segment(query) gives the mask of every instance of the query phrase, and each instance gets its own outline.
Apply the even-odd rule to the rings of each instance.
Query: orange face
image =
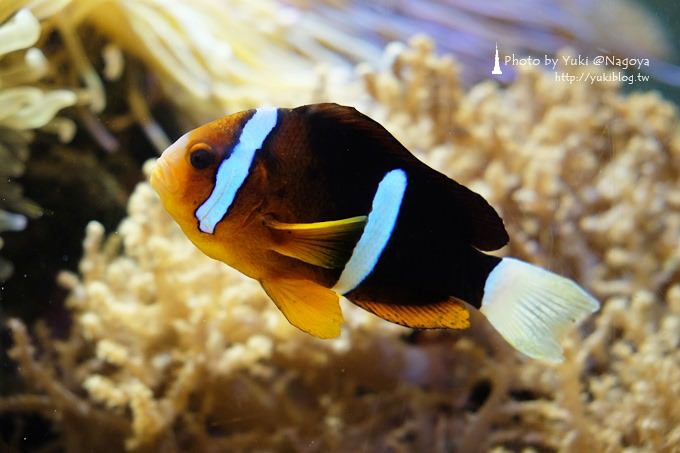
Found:
[[[328,283],[338,277],[333,272],[278,252],[289,235],[271,227],[271,219],[293,219],[287,198],[280,195],[280,188],[290,188],[292,177],[276,178],[282,171],[272,156],[285,150],[297,152],[294,165],[304,165],[304,158],[300,156],[300,144],[291,138],[291,124],[279,124],[281,112],[277,108],[263,107],[256,110],[238,113],[207,124],[187,133],[164,151],[151,175],[150,182],[159,195],[164,206],[192,242],[207,255],[233,267],[250,277],[261,280],[288,276]]]
[[[151,174],[150,183],[158,194],[164,206],[189,238],[208,255],[220,259],[222,252],[216,249],[215,238],[215,231],[208,233],[201,231],[200,217],[197,212],[215,190],[217,170],[225,159],[229,159],[230,155],[239,139],[243,124],[252,113],[251,111],[236,114],[211,122],[185,134],[163,152]]]

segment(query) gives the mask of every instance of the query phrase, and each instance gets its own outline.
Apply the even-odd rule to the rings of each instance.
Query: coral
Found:
[[[455,88],[455,66],[445,58],[432,59],[430,41],[418,38],[411,49],[397,50],[387,71],[362,70],[372,98],[365,107],[421,155],[430,164],[483,194],[500,212],[510,232],[511,242],[503,252],[530,260],[576,278],[602,300],[605,308],[593,327],[570,339],[567,362],[554,369],[529,361],[506,371],[515,377],[507,386],[511,395],[523,394],[522,400],[510,398],[500,405],[487,447],[526,445],[570,451],[615,451],[625,448],[638,448],[644,451],[669,451],[677,446],[679,414],[671,404],[680,396],[680,389],[674,381],[680,371],[677,330],[680,271],[678,239],[680,235],[680,140],[676,108],[653,93],[620,94],[616,83],[570,84],[556,82],[552,76],[534,68],[523,68],[517,81],[502,91],[492,82],[480,83],[464,94]],[[580,71],[602,75],[603,69],[581,66]]]
[[[34,347],[20,321],[9,322],[15,343],[11,352],[32,392],[0,399],[0,412],[40,412],[61,435],[55,442],[76,451],[99,450],[164,451],[514,451],[527,447],[542,451],[672,451],[680,441],[679,383],[680,263],[680,139],[676,109],[654,93],[621,94],[616,83],[564,84],[536,68],[526,68],[507,89],[486,81],[467,90],[460,87],[458,66],[451,58],[435,56],[431,42],[421,36],[406,46],[390,45],[380,68],[361,65],[352,84],[327,83],[315,96],[355,104],[380,121],[425,161],[483,194],[502,213],[512,239],[505,252],[577,278],[603,302],[603,311],[567,338],[565,363],[550,365],[517,357],[478,316],[468,332],[412,332],[345,304],[346,325],[340,338],[323,342],[293,329],[254,282],[197,251],[167,216],[147,183],[139,184],[128,205],[128,217],[108,239],[97,222],[88,225],[79,275],[64,272],[59,280],[69,291],[68,305],[74,317],[70,338],[54,343],[41,328],[36,333],[41,348]],[[604,69],[580,67],[593,73]]]

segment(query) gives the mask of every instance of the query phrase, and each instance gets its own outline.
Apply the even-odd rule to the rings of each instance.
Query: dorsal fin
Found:
[[[491,251],[499,249],[508,243],[509,237],[504,225],[503,221],[495,210],[482,196],[451,179],[447,177],[447,181],[440,183],[442,190],[447,192],[448,196],[441,201],[449,203],[459,212],[465,212],[464,221],[467,223],[470,243],[476,248],[483,251]]]
[[[372,153],[383,153],[390,156],[393,161],[398,164],[394,167],[417,165],[426,165],[419,160],[407,149],[381,124],[352,107],[331,103],[320,103],[298,107],[293,111],[303,115],[304,120],[308,122],[314,130],[324,129],[319,135],[326,137],[332,141],[336,140],[334,134],[328,133],[325,130],[337,132],[339,126],[343,128],[343,133],[350,131],[361,134],[367,149],[370,149]]]
[[[408,174],[410,179],[414,177],[425,181],[431,189],[429,196],[430,200],[420,200],[421,203],[432,203],[436,209],[446,209],[455,212],[455,219],[465,230],[470,244],[480,250],[487,251],[499,249],[507,243],[509,239],[502,220],[493,208],[481,196],[443,174],[427,166],[411,153],[391,134],[382,125],[351,107],[330,103],[322,103],[298,107],[292,111],[302,116],[309,126],[321,146],[329,148],[334,146],[339,132],[345,136],[352,134],[361,136],[357,141],[366,154],[353,157],[382,165],[388,170],[392,168],[403,168]]]

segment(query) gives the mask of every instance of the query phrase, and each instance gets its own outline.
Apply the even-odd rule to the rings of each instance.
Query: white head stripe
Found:
[[[378,186],[364,230],[338,280],[332,289],[340,294],[345,294],[357,287],[370,273],[377,263],[392,234],[400,209],[407,184],[407,178],[405,172],[400,169],[395,169],[386,174]]]
[[[213,234],[216,226],[226,214],[233,202],[236,194],[248,176],[249,170],[257,150],[261,148],[265,140],[277,124],[277,108],[258,108],[254,114],[246,123],[239,137],[239,141],[234,148],[231,156],[221,162],[217,172],[215,185],[211,194],[196,211],[195,215],[199,222],[199,227],[202,232]]]

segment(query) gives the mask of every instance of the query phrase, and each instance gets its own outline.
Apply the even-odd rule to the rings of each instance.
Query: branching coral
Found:
[[[145,184],[140,186],[130,201],[130,216],[120,227],[120,236],[113,236],[103,245],[103,229],[94,222],[88,228],[80,280],[68,273],[61,276],[62,283],[73,291],[69,304],[75,315],[74,338],[57,347],[55,362],[43,361],[42,367],[61,367],[86,390],[92,402],[80,401],[56,381],[43,378],[50,374],[34,361],[23,327],[15,321],[11,326],[17,341],[12,353],[26,378],[51,397],[47,410],[57,409],[57,419],[75,412],[87,418],[94,410],[93,402],[110,411],[110,420],[100,424],[114,437],[122,434],[121,423],[132,431],[126,446],[131,450],[156,451],[162,446],[187,451],[222,449],[247,451],[256,446],[276,450],[288,448],[303,449],[312,441],[318,449],[342,450],[363,445],[374,435],[376,445],[399,444],[399,438],[430,424],[431,415],[414,424],[407,419],[425,407],[434,409],[441,397],[428,398],[420,387],[405,385],[410,381],[427,384],[426,369],[443,366],[435,361],[445,347],[415,348],[396,340],[406,329],[383,322],[362,311],[348,309],[346,333],[338,340],[322,343],[291,327],[256,285],[230,269],[201,255],[185,238],[163,211],[152,190]],[[457,376],[442,378],[449,386],[468,390],[476,381],[453,362],[450,369],[461,369]],[[457,356],[487,361],[478,349],[463,343]],[[67,437],[77,436],[83,421],[58,425]],[[403,412],[397,419],[383,418],[383,408]],[[19,399],[0,404],[6,410],[16,409]],[[77,358],[91,347],[93,354],[83,362]],[[366,427],[358,425],[358,414],[367,414]],[[403,406],[403,399],[413,399],[413,405]],[[464,404],[467,390],[455,404]],[[125,254],[117,255],[121,239]],[[415,370],[409,363],[418,363],[422,370]],[[388,388],[395,392],[389,397],[383,393]],[[197,286],[206,288],[205,292],[194,291]]]
[[[88,226],[80,275],[62,274],[60,282],[71,291],[68,303],[73,315],[72,337],[51,347],[43,341],[44,352],[37,358],[20,322],[10,323],[16,343],[11,353],[36,392],[0,401],[0,411],[38,411],[50,418],[69,444],[95,449],[103,439],[126,437],[125,446],[113,440],[110,447],[138,451],[351,451],[508,451],[526,447],[550,451],[673,451],[679,440],[680,415],[674,403],[680,396],[678,342],[680,315],[679,255],[680,219],[680,145],[675,108],[649,92],[622,96],[615,84],[566,84],[537,69],[522,70],[517,81],[503,90],[489,81],[464,91],[459,84],[457,66],[449,57],[436,57],[429,41],[418,37],[407,47],[391,46],[380,69],[362,65],[354,85],[327,84],[318,98],[358,104],[432,165],[482,193],[502,213],[512,238],[506,252],[573,276],[589,288],[605,303],[601,314],[567,340],[565,362],[558,366],[518,359],[478,317],[470,331],[412,333],[345,305],[347,323],[339,340],[319,341],[292,328],[254,283],[196,251],[164,212],[148,184],[140,184],[129,202],[129,216],[107,240],[98,223]],[[88,437],[96,424],[98,440]],[[86,415],[98,414],[96,423]]]
[[[516,426],[494,432],[492,443],[534,442],[567,451],[610,450],[636,446],[652,452],[676,446],[678,414],[664,402],[677,400],[680,390],[672,381],[680,369],[677,353],[677,304],[679,269],[680,198],[680,147],[676,109],[653,93],[620,94],[615,83],[566,85],[535,69],[524,69],[517,81],[503,91],[490,82],[479,84],[462,96],[446,82],[453,72],[446,59],[432,59],[429,41],[416,39],[413,48],[397,53],[388,71],[364,71],[364,78],[374,99],[374,114],[384,118],[388,126],[405,140],[423,151],[422,157],[480,192],[503,213],[512,240],[506,251],[573,276],[588,285],[606,306],[592,333],[573,344],[570,360],[557,369],[543,368],[534,363],[523,364],[516,372],[519,379],[509,387],[532,394],[530,403],[508,402],[500,412],[521,417],[520,438]],[[449,98],[453,109],[442,108],[441,98]],[[449,132],[448,138],[433,147],[432,141]],[[582,67],[578,70],[600,73],[600,68]],[[444,85],[452,94],[441,93]],[[444,131],[438,124],[450,124]]]

